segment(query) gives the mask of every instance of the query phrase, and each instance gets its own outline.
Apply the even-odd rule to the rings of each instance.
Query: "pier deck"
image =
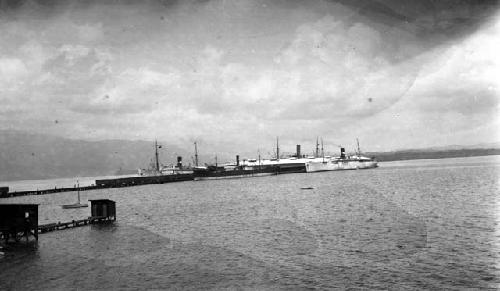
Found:
[[[40,225],[38,227],[38,233],[45,233],[53,231],[79,227],[84,226],[91,224],[96,224],[115,221],[114,220],[109,218],[110,217],[102,216],[92,216],[85,219],[77,220],[73,220],[69,222],[64,222],[52,223]]]
[[[76,187],[64,187],[39,190],[19,191],[9,192],[8,187],[2,187],[0,194],[0,198],[4,198],[31,195],[42,195],[54,193],[76,191],[85,191],[109,188],[116,188],[136,186],[151,184],[160,184],[194,180],[193,174],[175,174],[173,175],[143,176],[134,177],[136,176],[118,178],[95,180],[95,185]]]
[[[28,242],[30,234],[38,241],[38,234],[43,233],[88,225],[90,224],[111,223],[116,221],[116,202],[108,199],[94,199],[89,201],[91,202],[91,214],[88,218],[77,220],[73,220],[69,222],[61,222],[38,225],[38,204],[0,204],[0,239],[8,243],[10,238],[17,242],[24,236]]]

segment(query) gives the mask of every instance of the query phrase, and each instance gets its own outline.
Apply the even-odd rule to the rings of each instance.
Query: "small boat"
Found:
[[[88,207],[88,205],[87,203],[83,204],[80,202],[80,193],[79,182],[78,185],[78,202],[73,204],[67,204],[60,206],[64,209],[68,209],[79,208]]]
[[[299,189],[306,190],[311,190],[315,188],[313,187],[302,187]]]

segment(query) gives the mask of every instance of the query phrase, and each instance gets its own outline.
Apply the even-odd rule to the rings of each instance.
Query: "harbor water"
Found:
[[[0,290],[130,290],[175,289],[203,290],[360,289],[408,290],[473,289],[500,288],[500,156],[385,162],[378,169],[295,174],[250,178],[184,182],[81,192],[82,203],[89,199],[108,198],[117,202],[117,221],[112,225],[95,225],[41,234],[37,243],[10,245],[0,251]],[[44,195],[1,199],[0,203],[39,203],[39,223],[64,222],[89,217],[90,208],[62,209],[60,205],[75,203],[76,191]]]

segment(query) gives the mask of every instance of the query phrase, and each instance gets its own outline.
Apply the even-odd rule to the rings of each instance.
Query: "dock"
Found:
[[[61,222],[38,225],[38,204],[0,204],[0,239],[3,239],[7,244],[11,238],[17,242],[24,236],[28,242],[31,235],[38,241],[38,234],[54,231],[85,226],[91,224],[113,223],[116,219],[116,202],[108,199],[96,199],[91,201],[91,214],[88,218],[77,220],[73,220],[69,222]]]
[[[92,216],[85,219],[77,220],[73,220],[69,222],[64,222],[52,223],[40,225],[38,227],[38,233],[45,233],[53,231],[79,227],[84,226],[86,226],[90,224],[98,224],[106,222],[110,222],[114,220],[110,220],[108,217],[102,216],[98,216],[92,217]]]
[[[2,187],[0,194],[0,198],[4,198],[21,196],[32,195],[41,195],[64,192],[79,191],[86,191],[110,188],[116,188],[136,186],[151,184],[160,184],[185,181],[190,181],[194,180],[194,174],[174,174],[172,175],[162,175],[150,176],[128,177],[96,180],[94,185],[78,187],[64,187],[58,188],[56,187],[48,189],[38,190],[19,191],[9,192],[8,187]]]
[[[42,195],[62,192],[81,191],[86,191],[90,190],[99,189],[98,187],[94,186],[84,186],[79,188],[73,187],[64,187],[58,188],[56,187],[48,189],[38,190],[17,191],[9,192],[0,192],[0,198],[4,198],[21,196],[32,195]]]
[[[173,174],[171,175],[154,175],[150,176],[130,177],[96,180],[95,187],[99,189],[104,188],[111,188],[126,187],[142,185],[153,184],[161,184],[175,182],[185,181],[189,181],[194,180],[194,174]]]

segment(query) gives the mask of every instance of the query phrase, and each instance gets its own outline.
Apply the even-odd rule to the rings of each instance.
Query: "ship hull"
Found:
[[[312,172],[331,171],[348,170],[369,169],[378,167],[377,162],[372,160],[370,161],[346,160],[341,160],[337,161],[324,161],[326,162],[318,161],[313,161],[306,163],[306,172]]]
[[[305,163],[289,163],[285,164],[262,165],[253,167],[249,166],[243,168],[231,170],[225,170],[221,168],[203,169],[194,169],[194,180],[208,180],[229,179],[234,178],[255,177],[266,176],[290,173],[301,173],[306,172]]]
[[[278,173],[270,172],[251,172],[243,173],[239,171],[235,171],[235,173],[231,173],[227,172],[223,173],[213,173],[206,175],[195,176],[194,180],[196,181],[205,180],[213,180],[230,179],[245,178],[254,177],[258,177],[275,175]]]
[[[177,174],[175,175],[164,175],[148,176],[130,177],[118,178],[114,179],[96,180],[96,187],[101,188],[112,188],[134,186],[138,185],[155,184],[160,184],[173,182],[193,180],[193,174]]]

